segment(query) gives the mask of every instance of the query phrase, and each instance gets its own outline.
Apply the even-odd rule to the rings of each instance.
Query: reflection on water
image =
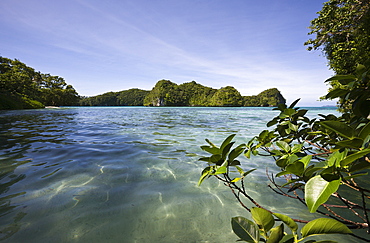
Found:
[[[197,187],[197,182],[204,163],[196,161],[203,153],[199,147],[206,137],[218,144],[231,133],[238,133],[237,140],[242,143],[263,129],[267,120],[277,113],[267,108],[190,108],[95,107],[91,108],[75,108],[14,111],[0,112],[0,239],[10,242],[193,242],[234,242],[238,238],[231,232],[230,218],[237,215],[248,216],[225,187],[215,180],[206,181],[201,187]],[[274,206],[284,205],[276,210],[288,214],[293,206],[296,217],[306,212],[303,207],[269,194],[266,185],[265,168],[271,162],[259,158],[245,162],[245,168],[261,168],[250,177],[248,187],[252,195],[264,203]]]

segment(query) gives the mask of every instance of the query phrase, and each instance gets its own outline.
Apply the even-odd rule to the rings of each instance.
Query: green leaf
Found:
[[[363,138],[361,139],[365,139],[370,133],[370,122],[368,122],[362,129],[359,134],[358,137]]]
[[[298,161],[294,162],[296,163],[290,164],[288,165],[285,170],[291,174],[297,175],[299,176],[303,174],[304,170],[304,164],[302,162]]]
[[[240,161],[236,160],[234,160],[230,162],[229,165],[230,166],[234,166],[241,165]]]
[[[274,225],[275,223],[275,221],[271,213],[266,210],[262,208],[253,207],[251,210],[252,217],[257,224],[263,231],[267,233]]]
[[[286,156],[281,157],[280,159],[276,160],[276,165],[282,168],[283,168],[288,164],[288,160]]]
[[[320,123],[322,125],[326,128],[339,134],[344,137],[349,138],[347,139],[353,138],[355,134],[355,130],[353,128],[342,122],[336,121],[324,121]]]
[[[289,123],[288,126],[290,130],[294,131],[298,131],[298,125],[294,125],[293,123]]]
[[[280,113],[279,118],[283,119],[286,118],[290,117],[296,113],[296,110],[291,108],[286,108],[288,109],[285,109]]]
[[[202,157],[198,159],[200,161],[211,162],[210,159],[210,157]]]
[[[270,121],[269,121],[266,126],[269,127],[270,127],[278,123],[278,119],[274,119]]]
[[[347,180],[358,177],[368,175],[367,171],[366,173],[362,173],[356,174],[350,176],[344,177],[344,180]]]
[[[344,89],[337,88],[333,90],[328,93],[325,97],[327,99],[333,99],[339,97],[340,97],[348,93],[348,90]]]
[[[251,157],[252,148],[251,148],[247,150],[244,154],[248,159]]]
[[[299,157],[295,154],[290,154],[292,155],[288,155],[287,159],[288,157],[288,164],[292,164],[298,160],[299,160]]]
[[[273,214],[273,215],[280,219],[283,222],[293,231],[291,232],[297,232],[298,228],[298,224],[292,219],[288,216],[282,214],[276,213]]]
[[[365,160],[360,160],[355,163],[351,164],[349,170],[352,174],[353,173],[357,171],[365,170],[366,169],[370,169],[370,163]]]
[[[251,173],[252,172],[256,170],[257,169],[252,169],[246,172],[244,172],[242,176],[244,177]]]
[[[290,146],[288,145],[289,144],[283,141],[278,141],[277,140],[276,145],[286,152],[288,153],[290,150]]]
[[[227,156],[227,155],[229,152],[234,143],[235,142],[232,142],[228,144],[222,148],[221,147],[222,155],[222,159],[225,160]]]
[[[327,161],[327,166],[331,167],[334,166],[338,167],[340,163],[340,161],[344,159],[347,155],[348,151],[346,148],[344,151],[340,152],[341,151],[336,151],[330,155]]]
[[[290,172],[286,171],[282,171],[278,173],[274,176],[276,177],[280,177],[284,175],[290,174]]]
[[[340,162],[341,167],[342,166],[346,166],[351,163],[358,159],[363,157],[370,153],[370,148],[366,149],[364,149],[348,156]]]
[[[223,142],[220,148],[221,151],[223,151],[225,147],[229,144],[230,144],[231,140],[235,137],[236,134],[231,134],[233,135],[228,136]]]
[[[348,140],[345,140],[337,142],[336,144],[342,147],[349,148],[360,149],[358,148],[362,147],[363,141],[364,143],[363,139],[355,137]]]
[[[290,108],[294,108],[296,104],[300,101],[300,97],[298,100],[297,98],[294,102],[293,101],[289,107]]]
[[[301,233],[303,238],[313,235],[324,234],[351,234],[352,232],[347,226],[340,222],[336,220],[328,218],[320,218],[311,221],[308,223],[302,228]]]
[[[290,234],[288,235],[286,235],[281,239],[279,243],[294,243],[294,235]]]
[[[214,174],[214,175],[223,174],[227,172],[227,167],[226,166],[222,166],[218,168]]]
[[[207,146],[205,145],[200,147],[202,148],[201,149],[205,151],[214,155],[216,154],[220,154],[221,152],[219,148]]]
[[[284,236],[284,224],[280,224],[280,225],[272,229],[269,237],[266,243],[279,243],[280,241]]]
[[[258,226],[253,222],[243,217],[238,216],[240,217],[233,217],[231,221],[233,231],[240,239],[245,241],[250,242],[258,243],[260,238],[260,234]]]
[[[240,174],[241,176],[244,172],[244,171],[241,167],[237,166],[235,166]]]
[[[303,144],[294,144],[292,150],[291,148],[291,153],[295,153],[300,152],[303,146]]]
[[[339,81],[340,81],[348,83],[352,81],[356,80],[356,76],[352,75],[336,75],[326,80],[325,82],[334,81],[334,80]],[[344,84],[346,83],[341,83]]]
[[[228,157],[228,159],[230,162],[234,160],[236,158],[245,150],[246,146],[245,144],[242,144],[240,145],[231,151]]]
[[[213,169],[212,167],[206,167],[202,172],[202,174],[198,182],[198,186],[202,185],[201,184],[208,175],[210,175],[210,174]]]
[[[204,140],[213,147],[216,147],[217,149],[217,146],[213,144],[210,140],[206,139]]]
[[[276,156],[283,156],[283,153],[279,150],[270,150],[270,153]]]
[[[337,191],[341,182],[341,180],[334,180],[330,182],[329,182],[325,180],[319,175],[314,177],[313,177],[309,180],[305,186],[305,201],[310,212],[312,213],[316,212],[317,208],[322,204],[326,202],[333,193]]]
[[[241,177],[236,177],[238,178],[234,178],[231,182],[235,183],[236,182],[242,179]]]
[[[312,155],[308,155],[304,157],[299,160],[300,161],[304,164],[304,168],[306,168],[310,162],[312,158]]]
[[[214,163],[219,165],[222,164],[223,160],[222,161],[222,156],[219,154],[214,154],[216,155],[212,155],[209,160],[211,163]]]

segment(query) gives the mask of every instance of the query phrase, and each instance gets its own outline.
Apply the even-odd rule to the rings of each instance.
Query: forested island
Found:
[[[15,109],[22,109],[43,108],[46,106],[194,106],[217,107],[238,107],[242,106],[255,107],[273,107],[286,102],[279,90],[275,88],[268,89],[257,95],[251,96],[243,96],[233,86],[228,86],[217,89],[204,86],[194,81],[189,82],[178,85],[168,80],[161,80],[157,82],[151,91],[144,90],[136,88],[115,92],[108,92],[100,95],[89,97],[81,97],[73,87],[73,86],[66,83],[62,77],[42,73],[30,67],[15,58],[14,60],[0,56],[0,110]]]
[[[189,82],[178,85],[168,80],[159,80],[150,92],[149,91],[138,89],[131,89],[118,92],[110,92],[95,96],[81,99],[80,104],[82,106],[193,106],[236,107],[242,106],[259,107],[269,107],[276,106],[279,104],[285,104],[286,100],[281,94],[279,90],[275,88],[268,89],[255,96],[242,96],[234,87],[228,86],[218,89],[216,89],[204,86],[194,81]]]
[[[14,60],[0,56],[0,110],[15,109],[28,109],[43,108],[46,106],[66,106],[77,105],[81,98],[71,84],[69,86],[62,77],[42,73],[30,67],[15,58]]]

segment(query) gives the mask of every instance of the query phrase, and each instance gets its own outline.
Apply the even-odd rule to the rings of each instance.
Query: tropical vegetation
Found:
[[[146,96],[149,92],[149,91],[148,91],[135,88],[131,89],[117,92],[108,92],[100,95],[82,98],[79,103],[79,105],[84,106],[141,106],[143,105],[143,101]]]
[[[0,109],[19,109],[42,108],[46,106],[76,105],[80,98],[78,94],[72,85],[68,85],[62,77],[45,74],[39,72],[16,59],[14,60],[0,56]]]
[[[311,22],[311,34],[316,34],[316,38],[311,39],[305,44],[310,45],[309,49],[317,49],[321,48],[328,60],[329,67],[337,73],[326,81],[330,86],[326,99],[338,99],[338,108],[342,112],[340,116],[326,115],[311,119],[306,116],[307,110],[296,107],[299,99],[288,106],[282,104],[275,108],[280,113],[266,124],[269,129],[264,130],[246,143],[235,146],[233,141],[235,134],[230,135],[218,146],[206,139],[207,145],[200,146],[208,155],[199,159],[207,163],[199,180],[199,186],[208,178],[215,177],[228,187],[244,209],[251,214],[252,220],[239,216],[231,218],[232,231],[244,242],[335,242],[327,239],[319,241],[311,235],[344,234],[352,235],[356,240],[369,242],[370,222],[369,212],[370,192],[368,188],[370,163],[370,89],[369,32],[370,6],[369,1],[345,0],[339,1],[331,0],[325,3],[317,18]],[[246,186],[251,173],[255,170],[238,158],[243,155],[248,159],[254,156],[263,156],[276,162],[272,166],[280,171],[273,176],[268,168],[266,174],[270,182],[268,186],[272,192],[307,206],[307,214],[312,213],[320,214],[324,217],[310,221],[306,218],[294,219],[274,211],[279,209],[274,205],[261,205],[253,196]],[[305,223],[300,231],[296,222]]]
[[[16,59],[12,60],[4,57],[0,57],[0,109],[21,109],[42,108],[46,106],[141,106],[216,106],[224,107],[227,106],[276,106],[280,104],[285,104],[285,99],[278,89],[274,88],[266,90],[255,96],[242,96],[234,87],[228,86],[218,89],[207,87],[193,81],[178,85],[168,80],[161,80],[157,82],[151,91],[134,88],[117,92],[111,92],[89,97],[81,97],[73,87],[72,85],[68,85],[62,77],[45,74],[39,72]]]
[[[152,89],[149,91],[138,89],[132,89],[116,92],[109,92],[99,95],[90,97],[86,97],[81,100],[79,104],[82,106],[194,106],[199,107],[203,106],[222,107],[235,107],[246,106],[261,107],[259,106],[268,107],[278,106],[280,104],[285,104],[286,101],[278,89],[274,88],[266,90],[255,96],[242,96],[233,86],[228,86],[218,89],[216,89],[204,86],[194,81],[184,83],[179,85],[169,80],[159,80]]]
[[[274,88],[266,90],[255,96],[242,96],[234,87],[230,86],[223,87],[219,89],[210,88],[197,83],[194,81],[178,85],[168,80],[160,80],[145,98],[144,103],[145,106],[201,106],[224,107],[256,106],[276,106],[279,104],[285,104],[285,99],[278,90],[279,89]]]

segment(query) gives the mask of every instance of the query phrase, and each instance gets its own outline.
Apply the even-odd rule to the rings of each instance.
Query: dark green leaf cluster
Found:
[[[243,217],[233,217],[231,221],[233,232],[239,237],[241,241],[257,243],[261,241],[271,243],[292,243],[301,241],[308,237],[313,236],[329,234],[351,234],[352,232],[343,224],[333,219],[325,218],[319,218],[311,221],[302,227],[300,232],[301,237],[299,240],[298,229],[298,224],[291,218],[285,215],[270,212],[262,208],[254,207],[250,211],[253,221],[247,219]],[[284,231],[286,225],[292,233],[290,234]],[[305,242],[324,242],[322,241],[310,240]],[[275,222],[283,222],[276,226],[275,227]],[[333,243],[335,241],[324,241]]]
[[[78,94],[73,87],[65,82],[63,78],[56,76],[52,76],[49,74],[43,74],[37,71],[16,59],[12,60],[4,57],[0,57],[0,109],[17,109],[42,108],[45,106],[57,106],[76,105],[80,98]]]
[[[144,101],[144,99],[149,92],[149,91],[134,88],[132,89],[126,90],[118,92],[108,92],[101,95],[94,96],[90,97],[86,97],[80,100],[79,104],[82,106],[142,106]]]

